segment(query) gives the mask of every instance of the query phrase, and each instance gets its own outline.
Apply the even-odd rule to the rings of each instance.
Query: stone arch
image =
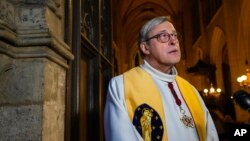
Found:
[[[250,8],[250,1],[246,0],[244,0],[242,4],[242,6],[240,14],[238,34],[234,37],[237,38],[237,55],[238,57],[236,58],[238,63],[238,72],[243,74],[244,73],[245,73],[246,68],[249,67],[250,57],[250,50],[249,48],[250,42],[249,38],[250,40],[250,19],[249,15],[250,11],[249,6]],[[246,61],[248,62],[248,66],[246,65]]]
[[[250,9],[249,10],[250,5],[250,1],[248,0],[243,0],[241,5],[241,9],[238,22],[239,27],[236,27],[237,32],[235,33],[236,47],[235,46],[233,55],[236,57],[233,57],[237,60],[232,62],[236,63],[233,65],[236,66],[236,69],[234,81],[233,81],[235,85],[234,86],[234,91],[238,90],[239,89],[238,84],[236,80],[239,75],[247,73],[245,71],[247,67],[250,68],[250,63],[249,65],[250,59],[250,51],[249,47],[250,43],[249,37],[250,39],[250,19],[249,15]],[[236,118],[238,122],[245,122],[249,121],[250,116],[248,111],[242,110],[239,106],[235,105],[236,113]],[[248,62],[248,65],[246,65],[246,62]]]
[[[221,89],[224,90],[223,73],[222,67],[223,57],[225,53],[225,52],[222,51],[226,49],[222,49],[226,46],[225,35],[223,31],[220,27],[216,26],[213,30],[212,32],[210,48],[210,53],[211,63],[216,65],[216,73],[215,71],[216,78],[217,87],[223,88]]]

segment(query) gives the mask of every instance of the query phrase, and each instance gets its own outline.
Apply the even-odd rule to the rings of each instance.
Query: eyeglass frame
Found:
[[[159,33],[153,36],[148,38],[145,40],[144,41],[146,42],[152,39],[156,38],[157,40],[158,41],[162,43],[164,43],[168,42],[171,38],[172,37],[173,37],[178,40],[179,40],[178,36],[179,38],[179,34],[177,32],[171,33],[170,34],[165,32],[161,32],[163,33]],[[168,40],[164,41],[160,38],[162,36],[160,35],[164,35],[168,36]]]

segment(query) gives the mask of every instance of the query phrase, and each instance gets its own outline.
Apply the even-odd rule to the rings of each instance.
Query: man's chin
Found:
[[[180,58],[176,58],[176,59],[171,60],[171,63],[174,65],[180,62],[181,59]]]

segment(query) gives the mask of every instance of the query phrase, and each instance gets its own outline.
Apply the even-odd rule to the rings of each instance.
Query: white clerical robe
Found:
[[[166,74],[159,71],[153,68],[145,61],[140,67],[151,75],[155,83],[161,94],[164,110],[165,117],[166,121],[167,129],[167,133],[168,141],[199,141],[197,133],[196,128],[188,128],[184,126],[180,119],[182,115],[180,111],[179,106],[177,105],[173,96],[167,85],[169,82],[173,82],[174,88],[178,96],[182,103],[181,106],[185,111],[185,114],[191,117],[189,110],[182,96],[175,80],[177,73],[176,69],[173,67],[170,74]],[[127,108],[125,100],[124,93],[123,75],[119,75],[110,80],[108,91],[105,108],[104,117],[104,121],[105,135],[106,141],[143,141],[141,136],[132,123],[128,115]],[[202,108],[206,114],[205,118],[206,124],[207,138],[206,136],[207,141],[218,141],[218,135],[214,123],[208,110],[199,94],[197,90],[195,90],[202,104]]]

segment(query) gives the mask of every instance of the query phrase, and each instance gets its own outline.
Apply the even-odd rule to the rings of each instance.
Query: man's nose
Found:
[[[178,41],[177,37],[173,35],[172,36],[171,34],[170,39],[169,41],[171,45],[175,45]]]

